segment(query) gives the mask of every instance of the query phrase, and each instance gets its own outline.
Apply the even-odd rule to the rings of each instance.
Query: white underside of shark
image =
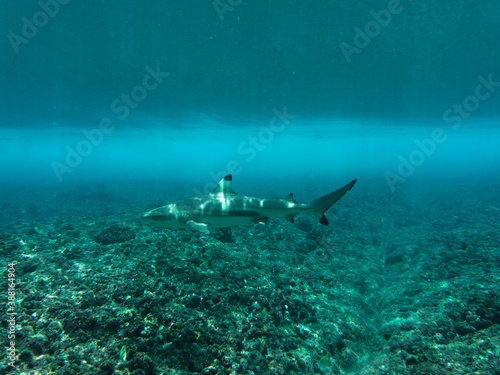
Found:
[[[211,228],[222,228],[252,223],[265,223],[271,218],[285,218],[292,223],[296,215],[302,213],[308,213],[324,225],[329,225],[324,213],[349,190],[353,187],[357,180],[352,181],[344,187],[324,196],[307,203],[299,203],[294,200],[291,193],[283,199],[264,199],[238,195],[232,190],[232,176],[229,174],[223,178],[210,194],[199,197],[191,198],[159,207],[144,214],[140,219],[154,226],[175,229],[190,228],[198,231],[207,234]]]

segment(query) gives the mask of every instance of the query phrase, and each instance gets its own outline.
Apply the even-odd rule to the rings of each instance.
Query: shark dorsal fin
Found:
[[[229,174],[224,177],[212,191],[210,194],[215,195],[220,195],[218,194],[227,195],[236,195],[232,188],[232,176],[233,175]]]
[[[299,203],[295,201],[293,197],[293,193],[291,193],[287,195],[284,199],[289,202],[297,203]]]

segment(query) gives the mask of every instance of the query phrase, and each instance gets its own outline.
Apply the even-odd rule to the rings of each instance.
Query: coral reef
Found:
[[[80,206],[64,194],[52,195],[60,210],[53,212],[54,203],[47,197],[36,202],[37,216],[15,207],[28,207],[22,198],[10,197],[3,214],[0,236],[1,258],[17,264],[17,367],[12,371],[5,356],[0,359],[1,373],[110,374],[383,374],[497,374],[500,367],[500,295],[497,288],[500,275],[499,201],[494,189],[485,189],[482,200],[469,200],[440,191],[410,191],[394,196],[361,188],[356,193],[344,198],[342,205],[328,213],[331,226],[326,227],[299,216],[294,225],[284,220],[270,220],[267,225],[248,225],[204,235],[187,230],[173,231],[153,228],[128,218],[138,215],[152,201],[127,199],[136,187],[132,186],[110,201],[86,199]],[[2,290],[6,290],[6,278],[2,280]]]

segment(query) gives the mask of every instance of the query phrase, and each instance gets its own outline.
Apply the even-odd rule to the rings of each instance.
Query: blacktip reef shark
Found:
[[[228,173],[218,184],[211,193],[200,197],[196,197],[169,204],[152,210],[144,214],[140,219],[154,226],[173,229],[190,228],[207,235],[210,228],[222,228],[241,225],[249,223],[266,223],[271,218],[283,217],[293,223],[295,216],[301,213],[307,213],[324,225],[329,225],[324,213],[348,191],[353,187],[357,180],[353,180],[345,186],[331,193],[306,203],[299,203],[294,200],[293,194],[289,194],[283,199],[264,199],[245,196],[236,194],[232,188],[232,175]]]

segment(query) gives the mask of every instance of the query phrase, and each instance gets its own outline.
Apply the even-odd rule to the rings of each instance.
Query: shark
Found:
[[[353,187],[357,180],[352,181],[343,187],[328,194],[307,203],[298,203],[290,192],[284,199],[265,199],[246,196],[235,193],[232,187],[232,174],[227,174],[210,193],[199,197],[195,197],[176,202],[154,209],[143,214],[141,220],[153,226],[174,229],[190,228],[207,235],[212,228],[224,228],[252,223],[260,223],[265,224],[271,218],[284,218],[293,224],[295,216],[301,213],[307,213],[324,226],[329,224],[324,213]]]

